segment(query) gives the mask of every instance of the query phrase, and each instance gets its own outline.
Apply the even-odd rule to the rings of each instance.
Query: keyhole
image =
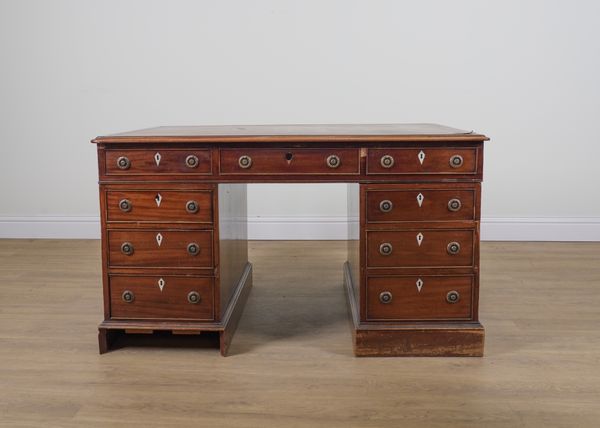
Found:
[[[287,161],[291,161],[293,157],[293,154],[289,152],[285,154],[285,157]]]

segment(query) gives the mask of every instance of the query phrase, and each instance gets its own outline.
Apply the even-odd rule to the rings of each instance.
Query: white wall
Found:
[[[96,135],[165,124],[335,123],[436,122],[486,133],[493,139],[486,147],[483,215],[485,219],[484,236],[493,239],[600,239],[600,139],[597,126],[600,121],[600,3],[595,1],[414,1],[192,1],[28,1],[0,1],[0,236],[93,236],[98,231],[95,147],[87,142]],[[274,217],[308,223],[303,230],[317,232],[329,226],[320,220],[342,223],[345,212],[345,186],[332,184],[313,188],[302,185],[251,188],[249,214],[263,224]]]

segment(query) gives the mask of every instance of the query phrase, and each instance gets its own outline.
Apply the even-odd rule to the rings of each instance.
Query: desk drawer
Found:
[[[455,230],[423,229],[421,230],[405,230],[367,231],[367,263],[368,267],[464,267],[473,267],[475,252],[474,248],[475,242],[474,230]]]
[[[367,162],[367,174],[450,174],[454,175],[473,174],[477,173],[477,148],[383,148],[381,149],[368,149]]]
[[[453,185],[443,187],[439,186],[430,188],[422,187],[417,188],[384,186],[380,188],[367,190],[366,197],[367,222],[377,223],[386,222],[413,221],[437,221],[472,220],[476,218],[476,192],[474,187],[468,188],[457,188]]]
[[[119,276],[111,275],[110,283],[111,318],[145,319],[157,319],[166,318],[202,320],[214,320],[213,306],[214,296],[213,278],[201,277],[153,276]]]
[[[370,277],[367,281],[367,320],[418,320],[471,319],[472,312],[473,276],[388,276],[386,277]]]
[[[184,268],[213,267],[213,252],[212,231],[194,231],[186,230],[175,231],[155,230],[151,231],[129,230],[108,230],[109,267]]]
[[[184,190],[180,191],[168,190],[108,190],[106,194],[107,208],[107,221],[160,222],[179,222],[212,223],[213,216],[212,191],[200,191]]]
[[[356,175],[360,173],[359,149],[296,149],[292,148],[286,149],[220,149],[220,174],[225,175],[295,175],[312,174],[335,175]]]
[[[124,176],[141,175],[183,175],[204,175],[211,174],[212,170],[211,161],[211,150],[180,149],[154,149],[150,150],[146,149],[108,149],[105,155],[106,167],[106,175],[120,175]]]

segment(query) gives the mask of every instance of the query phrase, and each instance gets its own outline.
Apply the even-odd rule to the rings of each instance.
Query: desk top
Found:
[[[338,142],[350,141],[373,142],[440,141],[466,141],[477,142],[489,140],[485,135],[436,124],[339,124],[317,125],[267,125],[169,126],[150,128],[104,136],[100,136],[94,139],[91,143],[149,143],[154,142],[187,143],[267,142]]]

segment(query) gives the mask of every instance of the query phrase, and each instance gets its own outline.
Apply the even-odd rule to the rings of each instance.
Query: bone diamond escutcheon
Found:
[[[419,247],[422,243],[424,239],[424,235],[422,233],[418,233],[416,237],[416,239]]]

